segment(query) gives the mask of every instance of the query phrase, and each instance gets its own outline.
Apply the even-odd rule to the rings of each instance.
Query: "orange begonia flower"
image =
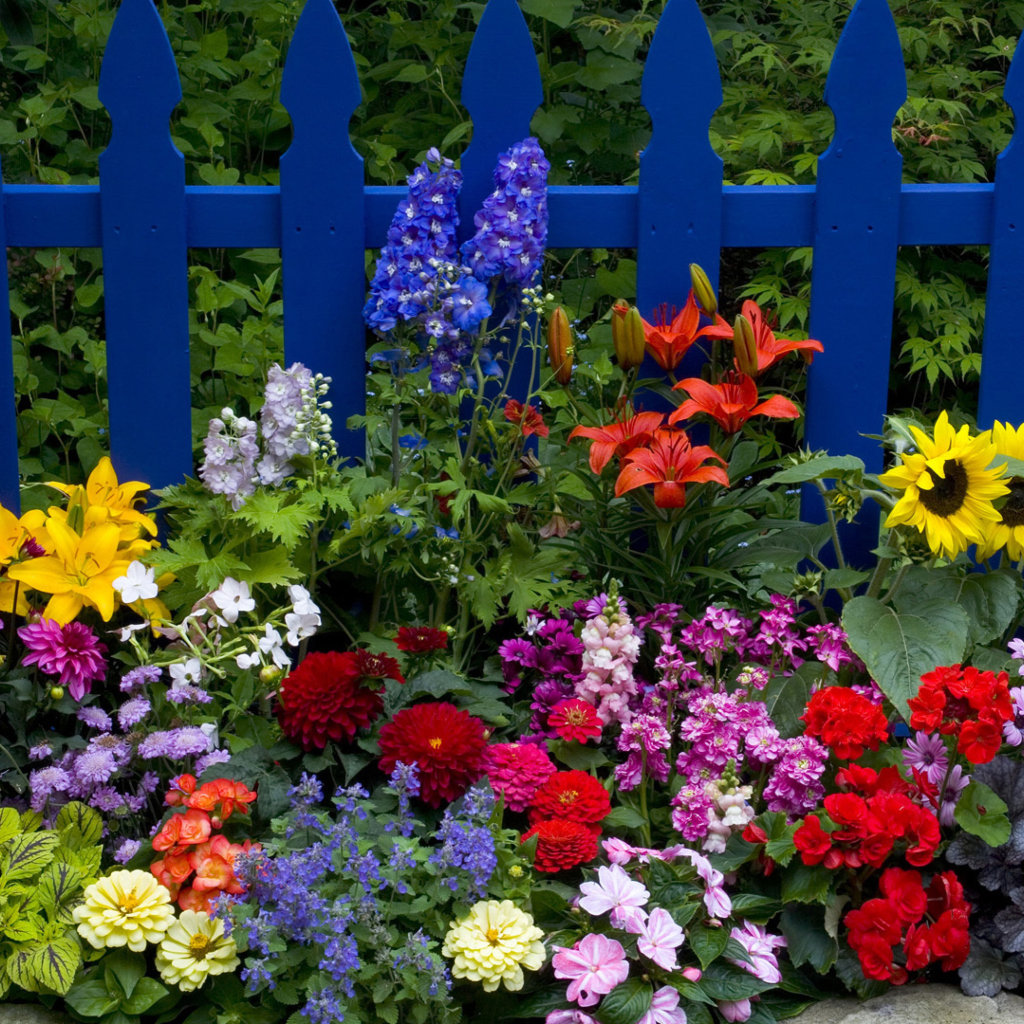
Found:
[[[634,449],[649,442],[657,429],[663,425],[664,414],[652,412],[641,412],[604,426],[594,427],[576,426],[569,436],[569,440],[579,437],[589,438],[592,442],[589,454],[590,467],[595,474],[599,474],[614,456],[622,457]]]
[[[669,319],[669,308],[665,303],[655,311],[655,323],[642,320],[647,350],[665,372],[673,372],[699,337],[707,336],[731,336],[731,329],[720,316],[715,316],[715,327],[700,328],[701,311],[691,289],[683,309],[677,312],[675,307],[671,307],[671,319]],[[727,335],[712,335],[711,331],[718,327],[727,330]]]
[[[699,412],[703,412],[715,419],[727,434],[737,433],[750,418],[761,415],[773,418],[794,419],[799,417],[800,411],[792,401],[780,395],[774,395],[758,404],[758,390],[755,381],[746,374],[730,372],[720,384],[713,385],[699,378],[687,378],[676,384],[673,390],[683,390],[690,396],[669,416],[669,423],[674,424]]]
[[[729,480],[726,472],[722,467],[701,465],[708,459],[716,459],[725,466],[725,460],[709,446],[692,447],[685,431],[658,430],[648,447],[635,449],[623,458],[624,465],[616,483],[615,494],[619,496],[644,485],[654,484],[654,502],[658,508],[682,508],[685,504],[685,483],[715,481],[729,487]]]
[[[812,361],[814,352],[822,352],[824,347],[820,341],[812,339],[796,340],[777,338],[774,334],[770,323],[758,305],[751,300],[746,300],[742,307],[742,313],[749,321],[753,328],[757,354],[757,370],[758,376],[790,352],[800,351],[808,364]],[[713,338],[733,338],[733,327],[724,322],[705,329],[705,336]]]

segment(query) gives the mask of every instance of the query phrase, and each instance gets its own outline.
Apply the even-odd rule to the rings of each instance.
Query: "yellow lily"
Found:
[[[81,537],[64,522],[51,518],[47,525],[54,549],[53,553],[12,566],[8,571],[9,578],[51,596],[43,615],[63,625],[75,618],[85,605],[95,608],[106,622],[111,618],[119,599],[112,586],[113,581],[125,573],[133,557],[118,549],[120,530],[113,522],[101,522],[87,528]]]
[[[33,540],[42,547],[46,548],[49,542],[44,526],[45,518],[41,511],[30,511],[19,518],[0,505],[0,569],[24,558],[23,548],[27,541]],[[2,579],[0,583],[0,612],[25,616],[31,609],[25,597],[26,589],[8,579]]]
[[[154,519],[137,510],[135,504],[140,493],[149,489],[149,485],[140,481],[131,481],[120,484],[109,457],[103,456],[92,471],[85,486],[79,485],[69,485],[51,480],[48,485],[69,496],[72,501],[78,500],[86,509],[99,506],[107,509],[111,519],[122,526],[133,524],[153,536],[158,532]],[[60,511],[51,509],[50,513],[53,518],[55,511]]]

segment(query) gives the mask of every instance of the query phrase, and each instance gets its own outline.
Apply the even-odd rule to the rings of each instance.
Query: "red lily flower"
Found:
[[[614,456],[623,457],[635,448],[648,444],[657,429],[663,425],[665,415],[653,412],[640,412],[630,417],[618,420],[604,426],[592,427],[577,426],[569,435],[569,441],[579,436],[592,440],[589,456],[590,467],[595,474],[599,474]]]
[[[748,299],[743,304],[741,312],[749,321],[753,328],[757,354],[757,370],[758,376],[790,352],[800,351],[808,365],[813,361],[813,352],[823,352],[823,344],[815,339],[797,340],[777,338],[773,332],[771,323],[756,303]],[[723,322],[706,328],[703,332],[705,336],[713,338],[733,338],[733,327]]]
[[[685,432],[662,429],[657,431],[649,447],[636,449],[624,456],[622,469],[616,483],[616,497],[636,488],[649,484],[654,484],[654,501],[658,508],[682,508],[685,504],[685,483],[715,481],[729,487],[729,480],[725,470],[717,466],[702,466],[707,459],[716,459],[725,466],[725,460],[709,446],[692,447]]]
[[[792,419],[799,417],[800,411],[792,401],[780,395],[774,395],[758,404],[758,390],[755,381],[746,374],[730,372],[720,384],[713,385],[699,378],[687,378],[675,385],[673,390],[683,390],[691,396],[669,416],[669,423],[674,424],[699,412],[705,413],[715,419],[727,434],[736,434],[751,417],[760,415],[776,418]]]
[[[549,430],[537,408],[532,405],[523,406],[519,401],[509,398],[504,408],[505,419],[520,426],[523,437],[528,437],[533,434],[546,439],[549,435]]]
[[[677,367],[687,352],[699,337],[706,336],[720,337],[724,336],[731,337],[732,331],[723,318],[716,315],[714,328],[710,326],[699,329],[701,311],[695,300],[692,288],[683,309],[677,312],[675,306],[671,307],[671,320],[669,320],[669,307],[665,303],[655,311],[655,323],[642,320],[647,350],[663,370],[670,373]],[[727,334],[712,335],[708,332],[714,329],[727,330]]]

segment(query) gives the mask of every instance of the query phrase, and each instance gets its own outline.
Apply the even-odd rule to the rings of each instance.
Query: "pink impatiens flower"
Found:
[[[621,866],[616,864],[609,868],[602,866],[598,868],[598,882],[584,882],[579,889],[584,895],[578,905],[594,917],[611,910],[610,920],[615,927],[622,927],[633,911],[646,905],[650,894],[641,882],[633,880]]]
[[[626,930],[639,936],[637,947],[640,953],[646,956],[663,969],[673,971],[678,969],[676,949],[684,942],[685,936],[682,929],[676,922],[668,911],[662,908],[655,908],[646,919],[638,913],[626,920]]]
[[[59,675],[58,684],[67,687],[73,699],[79,701],[90,691],[92,682],[105,679],[107,665],[103,656],[107,650],[90,627],[84,624],[72,621],[63,626],[51,619],[43,619],[39,622],[18,628],[18,635],[28,649],[21,662],[25,665],[37,664],[45,674]]]
[[[752,1013],[752,1008],[750,998],[734,1001],[718,1001],[717,1006],[719,1011],[725,1020],[731,1024],[748,1020]]]
[[[670,986],[663,986],[654,993],[652,999],[650,1007],[646,1013],[638,1019],[637,1024],[687,1024],[687,1018],[684,1010],[679,1007],[679,992]]]
[[[574,1010],[555,1010],[550,1012],[546,1017],[545,1024],[599,1024],[595,1019],[581,1010],[572,1009]]]
[[[736,960],[730,961],[768,984],[778,984],[782,979],[774,949],[786,945],[786,939],[781,936],[772,935],[762,926],[746,921],[742,928],[734,927],[731,931],[731,938],[737,941],[747,952],[751,962]]]
[[[572,948],[556,946],[552,962],[557,979],[571,979],[567,992],[567,998],[583,1007],[595,1006],[602,996],[608,994],[628,977],[629,966],[624,949],[620,943],[603,935],[591,933],[585,936]]]

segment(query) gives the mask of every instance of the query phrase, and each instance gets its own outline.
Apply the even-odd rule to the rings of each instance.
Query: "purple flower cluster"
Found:
[[[447,885],[454,894],[460,891],[460,879],[454,872],[464,872],[468,895],[471,899],[480,899],[486,894],[490,880],[497,866],[497,856],[493,837],[488,822],[494,807],[494,795],[485,789],[471,788],[464,797],[461,809],[453,814],[451,808],[447,809],[435,836],[438,846],[429,856],[429,862],[436,867],[441,883]]]
[[[51,619],[43,619],[37,623],[26,625],[18,629],[18,635],[28,651],[22,658],[22,665],[37,665],[45,674],[58,676],[57,684],[67,687],[73,699],[79,702],[91,689],[91,683],[105,679],[107,666],[104,658],[107,648],[99,642],[95,632],[87,625],[75,621],[62,625]]]
[[[222,410],[222,418],[214,418],[210,420],[204,446],[204,460],[199,470],[199,476],[208,492],[226,495],[235,511],[254,493],[257,480],[256,463],[259,453],[256,421],[243,417],[239,417],[228,407]]]
[[[819,780],[824,773],[828,759],[828,750],[812,737],[802,736],[782,741],[781,750],[763,794],[768,810],[782,812],[794,818],[805,815],[817,808],[824,796],[824,787]]]
[[[620,790],[626,791],[636,788],[646,778],[652,778],[661,784],[669,780],[670,766],[665,751],[671,747],[671,735],[664,721],[664,713],[639,713],[623,726],[618,741],[618,751],[628,753],[627,760],[616,768],[615,775]],[[665,704],[656,697],[648,697],[644,704]]]
[[[260,413],[260,426],[263,439],[264,455],[256,467],[260,483],[266,486],[279,486],[295,469],[289,460],[295,456],[310,454],[309,440],[302,426],[302,417],[313,382],[311,371],[296,361],[287,371],[276,364],[270,368],[265,393],[265,401]]]

